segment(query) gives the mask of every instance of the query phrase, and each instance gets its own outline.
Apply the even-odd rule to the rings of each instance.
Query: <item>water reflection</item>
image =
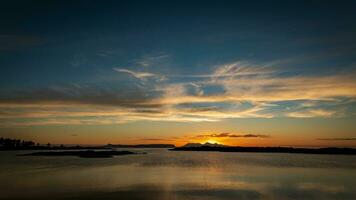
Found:
[[[144,150],[150,153],[145,155],[137,155],[104,159],[85,159],[73,157],[17,157],[11,152],[0,152],[0,187],[2,191],[0,199],[137,199],[259,199],[356,199],[356,171],[355,167],[356,156],[297,155],[293,154],[264,154],[242,153],[186,152],[169,152],[165,150]]]
[[[213,188],[200,188],[200,190],[198,186],[190,186],[192,189],[167,190],[164,188],[157,185],[136,185],[126,189],[120,189],[114,192],[101,192],[95,193],[83,194],[76,196],[76,198],[97,199],[102,199],[100,198],[109,199],[119,199],[117,198],[126,199],[136,199],[151,200],[156,199],[160,200],[167,199],[216,199],[249,199],[253,200],[256,199],[260,199],[261,194],[256,191],[252,190],[235,189]]]

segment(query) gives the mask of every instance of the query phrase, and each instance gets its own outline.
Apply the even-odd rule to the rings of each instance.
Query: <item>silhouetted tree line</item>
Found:
[[[0,138],[0,147],[11,148],[16,148],[31,147],[35,146],[35,142],[31,141],[20,140],[18,139],[4,138]],[[38,143],[37,145],[39,145]]]
[[[49,143],[41,145],[32,141],[28,141],[17,139],[5,138],[1,137],[3,138],[0,138],[0,150],[4,151],[11,150],[9,151],[16,150],[55,150],[64,149],[68,150],[73,149],[105,149],[108,147],[100,146],[78,146],[80,145],[72,146],[64,146],[63,144],[59,145],[52,145]]]

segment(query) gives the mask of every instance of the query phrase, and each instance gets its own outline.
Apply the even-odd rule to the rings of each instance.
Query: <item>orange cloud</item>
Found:
[[[271,137],[268,135],[252,134],[238,134],[224,133],[220,133],[218,134],[209,134],[201,135],[197,135],[197,137],[201,137],[218,138],[267,138]]]

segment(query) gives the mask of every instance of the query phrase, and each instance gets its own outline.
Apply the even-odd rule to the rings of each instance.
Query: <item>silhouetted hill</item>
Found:
[[[169,150],[176,151],[207,151],[228,152],[251,152],[272,153],[294,153],[315,154],[329,154],[356,155],[356,149],[352,148],[334,148],[336,147],[328,148],[320,148],[316,149],[306,148],[281,147],[238,147],[226,146],[222,147],[212,146],[206,146],[202,145],[202,146],[189,147],[182,146],[184,147],[177,147]]]

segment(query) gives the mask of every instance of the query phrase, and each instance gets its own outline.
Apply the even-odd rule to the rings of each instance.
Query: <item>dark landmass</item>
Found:
[[[112,149],[105,146],[86,146],[74,145],[70,146],[58,145],[52,145],[49,143],[44,145],[42,144],[36,143],[32,141],[27,141],[18,139],[4,138],[0,138],[0,151],[4,151],[25,150],[80,150],[89,149],[93,150],[108,149]]]
[[[8,151],[25,150],[99,150],[112,149],[105,146],[82,146],[76,145],[78,146],[44,146],[38,145],[40,146],[26,146],[12,147],[8,147],[0,146],[0,151]]]
[[[169,150],[176,151],[205,151],[228,152],[248,152],[271,153],[291,153],[314,154],[327,154],[348,155],[356,155],[356,149],[352,148],[337,148],[333,147],[327,148],[320,148],[316,149],[306,148],[281,147],[241,147],[235,146],[237,147],[229,146],[218,147],[216,146],[207,146],[201,145],[203,146],[196,146],[192,147],[192,146],[185,147],[185,146],[181,147],[177,147]]]
[[[175,145],[171,144],[141,144],[131,145],[115,144],[109,144],[104,147],[111,148],[175,148]]]
[[[111,144],[100,146],[84,146],[74,145],[70,146],[60,145],[43,144],[36,143],[32,141],[26,141],[18,139],[4,138],[0,138],[0,151],[5,151],[26,150],[100,150],[104,149],[121,148],[174,148],[176,147],[172,144],[137,144],[133,145],[115,144]]]
[[[84,158],[109,158],[115,156],[125,155],[136,154],[136,153],[128,151],[96,151],[89,150],[85,151],[51,151],[41,152],[37,152],[26,154],[20,155],[23,156],[78,156]]]

